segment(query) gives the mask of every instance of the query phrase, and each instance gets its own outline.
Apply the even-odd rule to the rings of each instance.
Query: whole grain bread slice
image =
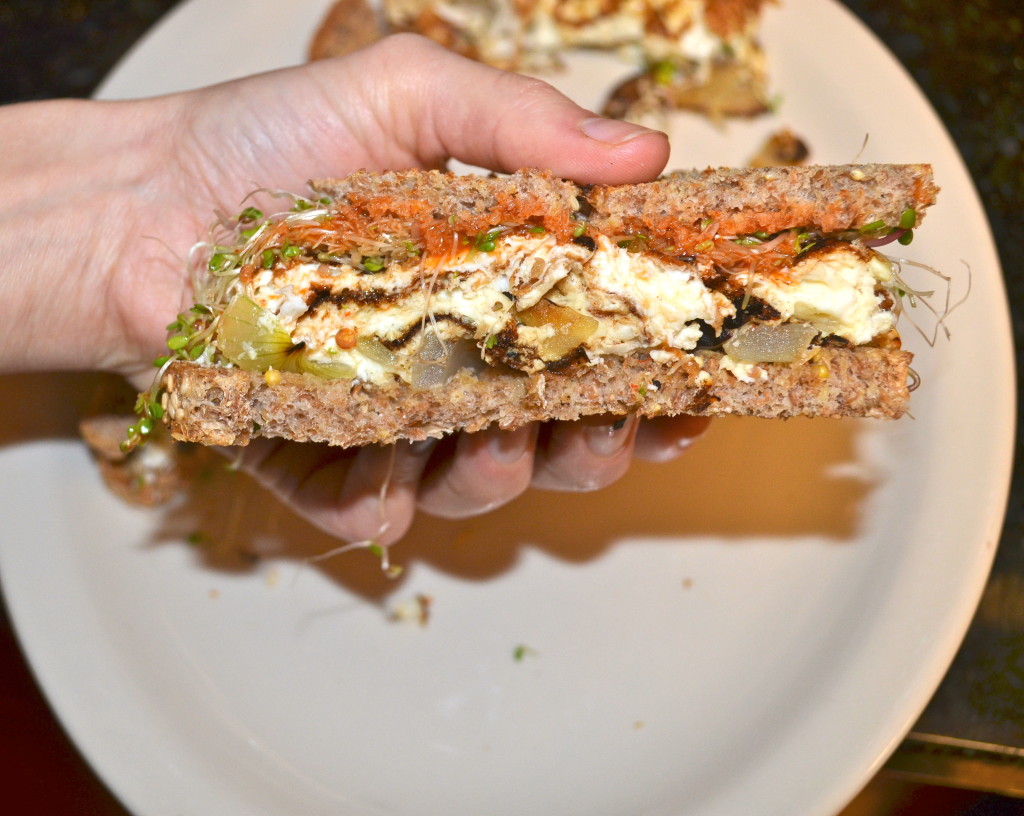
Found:
[[[760,168],[715,168],[677,172],[652,182],[628,185],[582,187],[539,170],[520,170],[508,175],[488,177],[419,170],[378,173],[361,171],[341,179],[314,180],[310,184],[315,193],[341,203],[407,217],[420,231],[439,221],[457,229],[477,230],[512,221],[542,223],[563,234],[574,218],[587,218],[589,231],[611,235],[640,234],[671,236],[711,222],[720,235],[739,235],[802,228],[827,233],[855,229],[877,221],[894,228],[907,210],[914,210],[917,225],[938,194],[930,164],[867,164],[825,166],[819,165]]]
[[[456,431],[477,431],[494,424],[510,430],[532,421],[571,420],[595,414],[654,416],[680,414],[713,416],[730,414],[772,418],[800,416],[897,418],[905,412],[909,396],[908,377],[911,353],[863,346],[859,348],[821,348],[810,362],[799,365],[761,363],[764,374],[745,382],[720,367],[721,353],[713,352],[661,362],[641,354],[558,373],[460,372],[445,385],[419,390],[399,381],[384,387],[339,380],[327,381],[308,375],[285,373],[271,386],[261,374],[176,361],[165,374],[166,399],[165,420],[176,439],[206,444],[243,445],[260,436],[319,442],[344,447],[437,437]]]
[[[384,219],[385,230],[394,241],[406,238],[425,239],[429,251],[441,254],[447,238],[454,233],[471,236],[506,224],[538,226],[565,240],[572,235],[583,191],[576,184],[556,177],[548,171],[527,169],[500,176],[463,175],[435,170],[413,170],[380,172],[359,171],[343,178],[314,180],[309,185],[317,197],[329,197],[336,208],[348,208],[362,219]]]
[[[542,204],[548,209],[574,213],[582,208],[594,230],[618,232],[626,220],[656,225],[668,218],[691,226],[709,217],[717,220],[722,234],[737,234],[762,230],[772,232],[791,227],[806,227],[828,232],[850,229],[878,220],[895,225],[906,208],[916,209],[919,221],[938,194],[930,164],[864,164],[860,165],[816,165],[757,168],[714,168],[676,172],[651,182],[627,185],[582,187],[544,171],[528,169],[501,176],[460,175],[449,172],[416,170],[383,172],[359,171],[341,179],[312,180],[312,190],[340,202],[361,204],[386,199],[425,202],[437,220],[458,219],[466,213],[479,215],[512,201]]]
[[[412,216],[418,214],[406,205],[413,203],[424,204],[430,218],[457,228],[463,219],[477,219],[490,213],[499,217],[514,214],[521,218],[548,213],[569,216],[580,208],[581,188],[572,182],[556,177],[548,171],[525,169],[506,175],[467,175],[435,170],[414,170],[381,172],[359,171],[342,178],[312,180],[310,185],[314,192],[344,204],[401,210],[404,203]]]
[[[706,219],[713,220],[720,235],[750,234],[761,230],[772,233],[795,226],[829,232],[853,229],[878,221],[894,227],[908,208],[916,211],[918,224],[938,194],[930,164],[868,164],[825,166],[821,165],[740,169],[713,168],[675,173],[646,184],[592,187],[586,191],[586,201],[593,212],[588,220],[595,230],[611,233],[664,230],[667,221],[690,228]]]

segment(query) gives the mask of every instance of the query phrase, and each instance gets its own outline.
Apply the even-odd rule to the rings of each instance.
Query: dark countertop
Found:
[[[958,145],[983,200],[997,243],[1010,300],[1018,366],[1024,357],[1024,171],[1024,10],[1018,0],[843,0],[897,56],[928,96]],[[1017,438],[1012,496],[993,574],[974,623],[946,679],[890,766],[897,770],[934,779],[959,760],[1002,764],[1021,785],[984,781],[949,772],[947,782],[1024,793],[1024,442]],[[0,0],[0,103],[64,96],[87,96],[124,53],[176,0]],[[32,750],[49,751],[61,738],[51,723],[40,732],[23,723],[28,754],[12,767],[7,756],[10,746],[0,746],[3,767],[30,769]],[[16,695],[28,695],[40,711],[45,709],[37,692],[10,673],[17,668],[0,664],[0,713],[13,710],[9,704]],[[60,812],[124,813],[113,800],[94,793],[88,804],[72,798],[54,804]],[[9,625],[0,611],[0,644],[12,651]],[[70,773],[72,781],[88,773],[68,762],[60,773]]]

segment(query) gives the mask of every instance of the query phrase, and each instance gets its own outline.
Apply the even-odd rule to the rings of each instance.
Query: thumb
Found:
[[[576,104],[544,81],[496,69],[458,56],[424,38],[405,34],[390,37],[350,58],[376,67],[363,73],[365,98],[375,133],[362,134],[364,145],[380,139],[381,129],[402,143],[399,148],[419,164],[436,167],[451,157],[470,164],[506,172],[523,167],[541,168],[581,183],[629,183],[652,179],[663,169],[670,151],[666,135],[634,124],[602,118]],[[349,109],[348,128],[354,127]]]

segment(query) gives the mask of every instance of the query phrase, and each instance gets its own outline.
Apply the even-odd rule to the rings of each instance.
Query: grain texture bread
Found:
[[[438,437],[456,431],[476,432],[492,424],[510,430],[532,421],[571,420],[594,414],[656,416],[682,414],[708,416],[739,415],[778,419],[799,416],[897,418],[907,409],[910,354],[900,349],[821,349],[809,365],[765,364],[766,378],[743,382],[720,368],[721,354],[704,353],[699,363],[667,363],[639,357],[589,366],[571,374],[496,373],[481,377],[464,370],[440,388],[416,389],[402,382],[386,388],[323,381],[306,375],[285,373],[272,387],[261,374],[234,369],[213,369],[187,362],[174,363],[167,375],[167,422],[174,437],[212,445],[243,445],[262,435],[345,447]]]
[[[311,187],[317,196],[325,196],[340,204],[372,210],[376,213],[395,213],[403,223],[389,226],[407,233],[428,230],[439,224],[459,230],[477,230],[506,219],[526,222],[532,219],[552,229],[571,229],[570,219],[579,211],[583,192],[578,185],[541,171],[519,170],[509,175],[493,176],[460,175],[438,171],[409,170],[378,173],[359,171],[341,179],[312,180]]]
[[[897,224],[903,212],[910,207],[922,217],[937,195],[930,167],[923,165],[866,164],[862,165],[791,166],[751,169],[744,172],[715,168],[675,173],[650,183],[615,187],[597,186],[587,191],[587,201],[595,212],[590,220],[598,230],[619,232],[631,229],[655,230],[669,221],[673,224],[692,224],[705,218],[712,218],[720,231],[729,234],[751,233],[760,230],[772,233],[795,224],[828,232],[853,228],[875,221]]]

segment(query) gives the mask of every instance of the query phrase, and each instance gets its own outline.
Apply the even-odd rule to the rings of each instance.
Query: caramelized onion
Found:
[[[223,356],[243,370],[264,372],[270,369],[299,373],[306,373],[325,379],[353,378],[356,370],[342,362],[311,360],[302,344],[295,343],[276,315],[260,306],[248,297],[241,295],[231,301],[220,318],[216,340],[217,347]]]
[[[474,368],[480,364],[479,355],[475,346],[468,340],[463,339],[445,344],[432,330],[427,330],[424,334],[417,354],[413,361],[410,374],[411,384],[417,388],[429,388],[446,383],[462,368]]]
[[[803,356],[818,331],[811,326],[800,323],[764,324],[751,322],[743,325],[722,347],[733,359],[747,363],[772,362],[787,363],[797,361]]]
[[[316,376],[322,379],[353,379],[357,372],[351,365],[338,361],[319,361],[310,359],[306,354],[299,354],[297,360],[296,367],[298,371]]]
[[[278,370],[294,370],[292,350],[294,346],[289,333],[285,330],[276,316],[244,295],[239,295],[231,301],[221,316],[218,326],[216,344],[221,354],[238,367],[250,371],[265,371],[272,367]]]
[[[396,354],[375,337],[371,336],[362,336],[357,339],[356,343],[356,347],[360,354],[385,368],[393,368],[396,366],[397,358]]]
[[[549,361],[561,359],[587,341],[598,328],[598,321],[594,318],[567,307],[557,305],[545,298],[532,307],[517,314],[517,318],[522,325],[534,327],[552,326],[556,333],[540,342],[538,350],[542,359]]]

